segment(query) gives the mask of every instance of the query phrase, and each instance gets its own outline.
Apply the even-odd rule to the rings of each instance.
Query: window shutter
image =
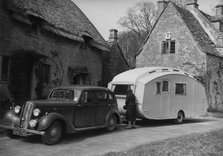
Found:
[[[49,84],[50,82],[50,67],[52,66],[45,64],[43,64],[43,81],[45,84]]]
[[[9,56],[2,56],[2,63],[1,67],[2,65],[1,69],[2,67],[1,72],[1,80],[4,81],[8,81],[9,75]]]

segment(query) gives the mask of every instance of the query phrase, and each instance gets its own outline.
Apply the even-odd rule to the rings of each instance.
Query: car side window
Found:
[[[98,103],[103,102],[107,102],[107,98],[108,100],[107,96],[107,92],[105,91],[97,91],[96,94],[96,100]]]
[[[89,103],[93,103],[94,97],[94,96],[93,92],[83,92],[82,96],[81,97],[81,103],[84,104]]]

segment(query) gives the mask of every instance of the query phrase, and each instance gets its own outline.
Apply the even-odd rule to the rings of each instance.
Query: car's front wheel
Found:
[[[111,115],[108,120],[107,123],[107,129],[108,131],[112,131],[116,128],[117,120],[116,116],[115,115]]]
[[[62,134],[62,124],[61,126],[60,122],[56,121],[52,123],[45,131],[44,135],[42,137],[43,142],[48,145],[52,145],[58,143],[60,141]]]

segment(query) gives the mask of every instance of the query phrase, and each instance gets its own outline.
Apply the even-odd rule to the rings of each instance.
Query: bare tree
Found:
[[[186,6],[186,0],[169,0],[171,1],[183,8],[187,7]]]
[[[139,49],[142,43],[151,30],[155,22],[157,16],[157,12],[155,9],[155,5],[150,2],[147,1],[143,2],[136,3],[136,5],[131,8],[128,9],[127,14],[127,15],[121,18],[118,22],[119,25],[125,29],[125,31],[121,32],[119,35],[119,44],[127,60],[132,67],[136,66],[135,65],[135,56]]]
[[[137,34],[139,38],[144,33],[149,33],[155,21],[157,13],[155,9],[155,7],[153,3],[145,1],[146,2],[141,2],[137,3],[134,7],[128,9],[127,14],[127,15],[119,19],[118,24],[124,28]]]
[[[147,34],[146,33],[142,34],[140,38],[137,35],[137,34],[132,31],[124,31],[119,33],[119,42],[120,48],[121,48],[124,55],[130,66],[133,67],[135,66],[135,57],[137,51],[138,53],[139,48],[144,40]]]

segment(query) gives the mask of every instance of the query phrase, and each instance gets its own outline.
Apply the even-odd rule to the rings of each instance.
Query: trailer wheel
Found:
[[[177,115],[177,119],[176,117],[175,122],[177,124],[181,124],[182,123],[184,119],[184,115],[183,111],[179,111]]]

